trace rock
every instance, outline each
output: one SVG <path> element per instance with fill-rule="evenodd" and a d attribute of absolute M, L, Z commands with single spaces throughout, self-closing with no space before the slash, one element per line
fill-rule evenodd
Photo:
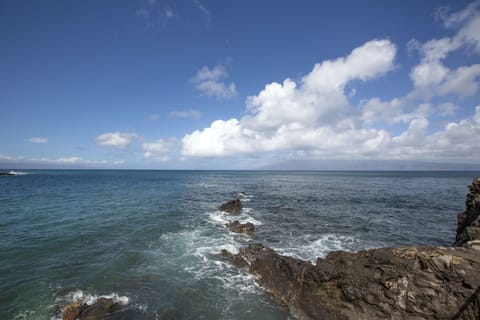
<path fill-rule="evenodd" d="M 475 178 L 472 183 L 469 187 L 470 191 L 466 198 L 466 208 L 464 212 L 460 213 L 457 217 L 458 222 L 457 227 L 455 246 L 461 246 L 465 244 L 470 241 L 476 240 L 480 240 L 480 178 Z"/>
<path fill-rule="evenodd" d="M 237 233 L 242 233 L 250 235 L 254 233 L 255 227 L 253 223 L 248 222 L 244 224 L 242 224 L 237 220 L 234 221 L 226 224 L 224 225 L 231 231 Z"/>
<path fill-rule="evenodd" d="M 61 315 L 62 320 L 74 320 L 78 318 L 83 311 L 87 306 L 88 305 L 80 300 L 78 300 L 73 303 L 68 305 L 62 310 Z"/>
<path fill-rule="evenodd" d="M 15 174 L 8 172 L 0 172 L 0 176 L 15 176 Z"/>
<path fill-rule="evenodd" d="M 236 198 L 238 199 L 228 201 L 222 204 L 219 208 L 219 210 L 225 212 L 229 214 L 238 214 L 241 212 L 242 208 L 242 204 L 239 198 Z"/>
<path fill-rule="evenodd" d="M 117 311 L 121 309 L 121 305 L 111 299 L 105 298 L 98 298 L 94 303 L 90 305 L 85 302 L 78 300 L 73 303 L 66 306 L 62 311 L 61 315 L 63 320 L 85 320 L 104 319 L 108 316 Z"/>
<path fill-rule="evenodd" d="M 330 252 L 325 258 L 318 258 L 316 264 L 291 257 L 279 255 L 273 250 L 260 244 L 253 244 L 241 249 L 237 255 L 222 249 L 222 255 L 235 265 L 246 270 L 256 276 L 258 283 L 285 305 L 293 316 L 298 319 L 480 319 L 480 232 L 480 178 L 475 178 L 471 186 L 466 203 L 466 210 L 458 216 L 457 240 L 454 247 L 430 247 L 414 246 L 365 250 L 354 253 L 339 251 Z"/>
<path fill-rule="evenodd" d="M 296 258 L 279 255 L 273 250 L 260 244 L 254 244 L 240 250 L 239 254 L 232 254 L 227 251 L 222 251 L 222 255 L 238 266 L 257 276 L 257 282 L 287 306 L 292 315 L 299 319 L 438 319 L 452 317 L 480 284 L 480 254 L 475 250 L 458 247 L 454 248 L 408 247 L 375 249 L 351 253 L 339 251 L 332 252 L 324 259 L 318 259 L 316 265 Z"/>

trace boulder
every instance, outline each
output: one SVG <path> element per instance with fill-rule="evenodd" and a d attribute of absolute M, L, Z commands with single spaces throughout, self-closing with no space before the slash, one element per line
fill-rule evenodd
<path fill-rule="evenodd" d="M 469 187 L 470 192 L 467 194 L 466 201 L 466 209 L 456 217 L 458 221 L 457 228 L 455 246 L 459 246 L 466 245 L 469 241 L 480 240 L 480 178 L 475 178 L 472 183 Z"/>
<path fill-rule="evenodd" d="M 68 305 L 63 309 L 61 314 L 62 320 L 84 320 L 105 319 L 109 315 L 121 308 L 121 305 L 111 299 L 105 298 L 98 298 L 94 303 L 90 305 L 85 302 L 81 300 L 78 300 L 73 303 Z"/>
<path fill-rule="evenodd" d="M 239 214 L 241 211 L 243 206 L 239 198 L 236 198 L 238 199 L 228 201 L 222 204 L 219 208 L 219 210 L 229 214 Z"/>
<path fill-rule="evenodd" d="M 249 235 L 253 234 L 255 227 L 253 223 L 248 222 L 244 224 L 241 223 L 237 220 L 233 221 L 224 225 L 231 231 L 237 233 L 241 233 Z"/>

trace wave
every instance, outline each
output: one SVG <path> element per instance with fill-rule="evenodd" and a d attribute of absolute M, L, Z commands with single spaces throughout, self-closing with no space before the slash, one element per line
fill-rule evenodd
<path fill-rule="evenodd" d="M 25 175 L 30 174 L 29 172 L 19 171 L 12 171 L 14 170 L 10 171 L 9 170 L 8 174 L 13 175 Z"/>
<path fill-rule="evenodd" d="M 103 298 L 110 299 L 116 303 L 118 303 L 122 305 L 126 305 L 129 303 L 130 299 L 126 296 L 121 296 L 116 293 L 111 293 L 106 295 L 102 295 L 86 294 L 81 290 L 77 290 L 73 292 L 72 292 L 67 295 L 66 300 L 67 302 L 71 302 L 82 301 L 82 302 L 88 304 L 86 305 L 91 305 L 95 303 L 98 299 Z"/>
<path fill-rule="evenodd" d="M 306 260 L 316 264 L 317 257 L 325 257 L 329 252 L 334 251 L 343 250 L 341 251 L 354 252 L 363 249 L 375 248 L 376 246 L 351 236 L 346 236 L 334 234 L 326 234 L 312 241 L 312 235 L 306 235 L 301 238 L 291 238 L 285 241 L 282 246 L 271 247 L 280 254 Z"/>

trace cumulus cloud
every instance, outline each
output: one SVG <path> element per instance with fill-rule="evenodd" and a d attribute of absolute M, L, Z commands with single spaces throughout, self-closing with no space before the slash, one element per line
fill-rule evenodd
<path fill-rule="evenodd" d="M 480 156 L 480 141 L 477 137 L 480 132 L 480 106 L 476 107 L 475 113 L 458 121 L 452 121 L 436 132 L 432 132 L 431 116 L 444 117 L 454 115 L 458 109 L 457 103 L 446 100 L 433 104 L 430 98 L 450 95 L 463 96 L 472 95 L 478 91 L 476 76 L 479 71 L 477 65 L 448 68 L 441 62 L 449 53 L 460 48 L 451 45 L 452 41 L 448 40 L 430 41 L 424 44 L 417 43 L 422 56 L 422 62 L 409 73 L 415 89 L 404 96 L 385 101 L 375 97 L 362 101 L 359 106 L 352 106 L 346 88 L 351 81 L 366 81 L 381 77 L 395 68 L 396 47 L 390 40 L 372 40 L 353 50 L 346 56 L 316 64 L 311 71 L 298 81 L 286 78 L 282 83 L 275 82 L 268 84 L 257 95 L 247 98 L 245 115 L 239 119 L 216 120 L 208 127 L 185 135 L 182 140 L 181 155 L 189 157 L 218 157 L 251 154 L 285 152 L 295 155 L 319 159 L 411 159 L 434 160 L 443 159 L 478 160 Z M 395 131 L 386 128 L 395 125 Z M 427 88 L 432 91 L 426 96 Z"/>
<path fill-rule="evenodd" d="M 152 142 L 146 142 L 142 144 L 142 149 L 144 153 L 144 158 L 160 161 L 167 161 L 171 159 L 170 153 L 177 142 L 177 140 L 173 138 L 168 139 L 160 139 L 156 141 Z"/>
<path fill-rule="evenodd" d="M 170 116 L 180 118 L 192 118 L 197 119 L 202 117 L 202 113 L 200 111 L 192 109 L 188 109 L 190 110 L 183 110 L 171 111 L 169 114 Z"/>
<path fill-rule="evenodd" d="M 136 134 L 132 133 L 123 133 L 116 131 L 118 132 L 110 132 L 97 136 L 95 140 L 98 146 L 107 147 L 117 148 L 122 149 L 128 146 L 137 136 Z"/>
<path fill-rule="evenodd" d="M 231 82 L 228 84 L 223 80 L 228 77 L 228 73 L 226 69 L 226 66 L 222 64 L 218 64 L 211 68 L 205 66 L 200 69 L 194 77 L 190 80 L 194 86 L 197 91 L 204 95 L 211 96 L 218 98 L 230 98 L 238 94 L 237 92 L 235 83 Z"/>
<path fill-rule="evenodd" d="M 298 83 L 288 78 L 282 83 L 269 83 L 258 95 L 247 98 L 247 113 L 242 119 L 217 120 L 208 128 L 196 131 L 183 137 L 182 155 L 187 156 L 201 156 L 206 157 L 234 155 L 235 154 L 295 149 L 320 150 L 338 151 L 363 137 L 361 148 L 368 150 L 374 145 L 381 143 L 388 136 L 384 131 L 359 128 L 359 116 L 349 103 L 344 91 L 346 83 L 355 79 L 366 81 L 383 75 L 393 69 L 396 50 L 395 45 L 388 40 L 372 40 L 355 49 L 348 56 L 332 60 L 328 60 L 314 66 L 313 70 Z"/>
<path fill-rule="evenodd" d="M 411 40 L 408 45 L 410 51 L 417 50 L 420 54 L 421 59 L 419 64 L 412 69 L 410 76 L 417 90 L 416 95 L 422 95 L 427 96 L 455 94 L 461 97 L 472 96 L 478 92 L 479 84 L 477 79 L 480 75 L 480 64 L 476 64 L 469 66 L 461 66 L 455 69 L 451 69 L 445 66 L 443 60 L 452 52 L 464 48 L 472 48 L 476 53 L 480 53 L 480 12 L 480 1 L 477 1 L 467 6 L 464 10 L 452 13 L 448 8 L 442 8 L 437 11 L 435 16 L 444 23 L 445 27 L 459 30 L 451 37 L 446 37 L 439 39 L 433 39 L 422 44 L 416 40 Z"/>
<path fill-rule="evenodd" d="M 31 143 L 41 144 L 45 144 L 48 143 L 48 138 L 42 137 L 33 137 L 28 140 Z"/>

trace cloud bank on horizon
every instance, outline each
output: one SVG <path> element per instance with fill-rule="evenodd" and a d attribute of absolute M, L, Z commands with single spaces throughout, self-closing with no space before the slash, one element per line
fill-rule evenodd
<path fill-rule="evenodd" d="M 443 10 L 436 15 L 446 27 L 459 29 L 454 36 L 431 40 L 424 43 L 415 40 L 409 41 L 409 47 L 420 55 L 420 63 L 411 70 L 410 76 L 414 89 L 403 97 L 396 97 L 388 101 L 373 97 L 358 106 L 352 106 L 345 90 L 347 85 L 356 80 L 364 81 L 387 76 L 395 67 L 396 45 L 387 39 L 373 39 L 354 49 L 346 56 L 315 64 L 311 72 L 304 76 L 298 83 L 288 78 L 281 83 L 274 82 L 269 84 L 257 95 L 248 98 L 244 117 L 239 119 L 215 120 L 209 127 L 184 135 L 181 154 L 188 157 L 223 157 L 241 154 L 289 151 L 303 158 L 334 159 L 398 159 L 421 160 L 480 160 L 480 104 L 476 106 L 472 116 L 456 122 L 447 122 L 441 130 L 431 132 L 429 118 L 433 116 L 447 116 L 456 112 L 456 100 L 477 94 L 479 87 L 480 64 L 465 65 L 450 69 L 442 63 L 455 50 L 472 50 L 476 54 L 480 53 L 480 25 L 479 2 L 474 2 L 460 12 L 449 14 Z M 384 124 L 406 124 L 405 130 L 397 134 L 374 126 Z M 452 101 L 435 104 L 433 99 L 445 96 Z"/>

